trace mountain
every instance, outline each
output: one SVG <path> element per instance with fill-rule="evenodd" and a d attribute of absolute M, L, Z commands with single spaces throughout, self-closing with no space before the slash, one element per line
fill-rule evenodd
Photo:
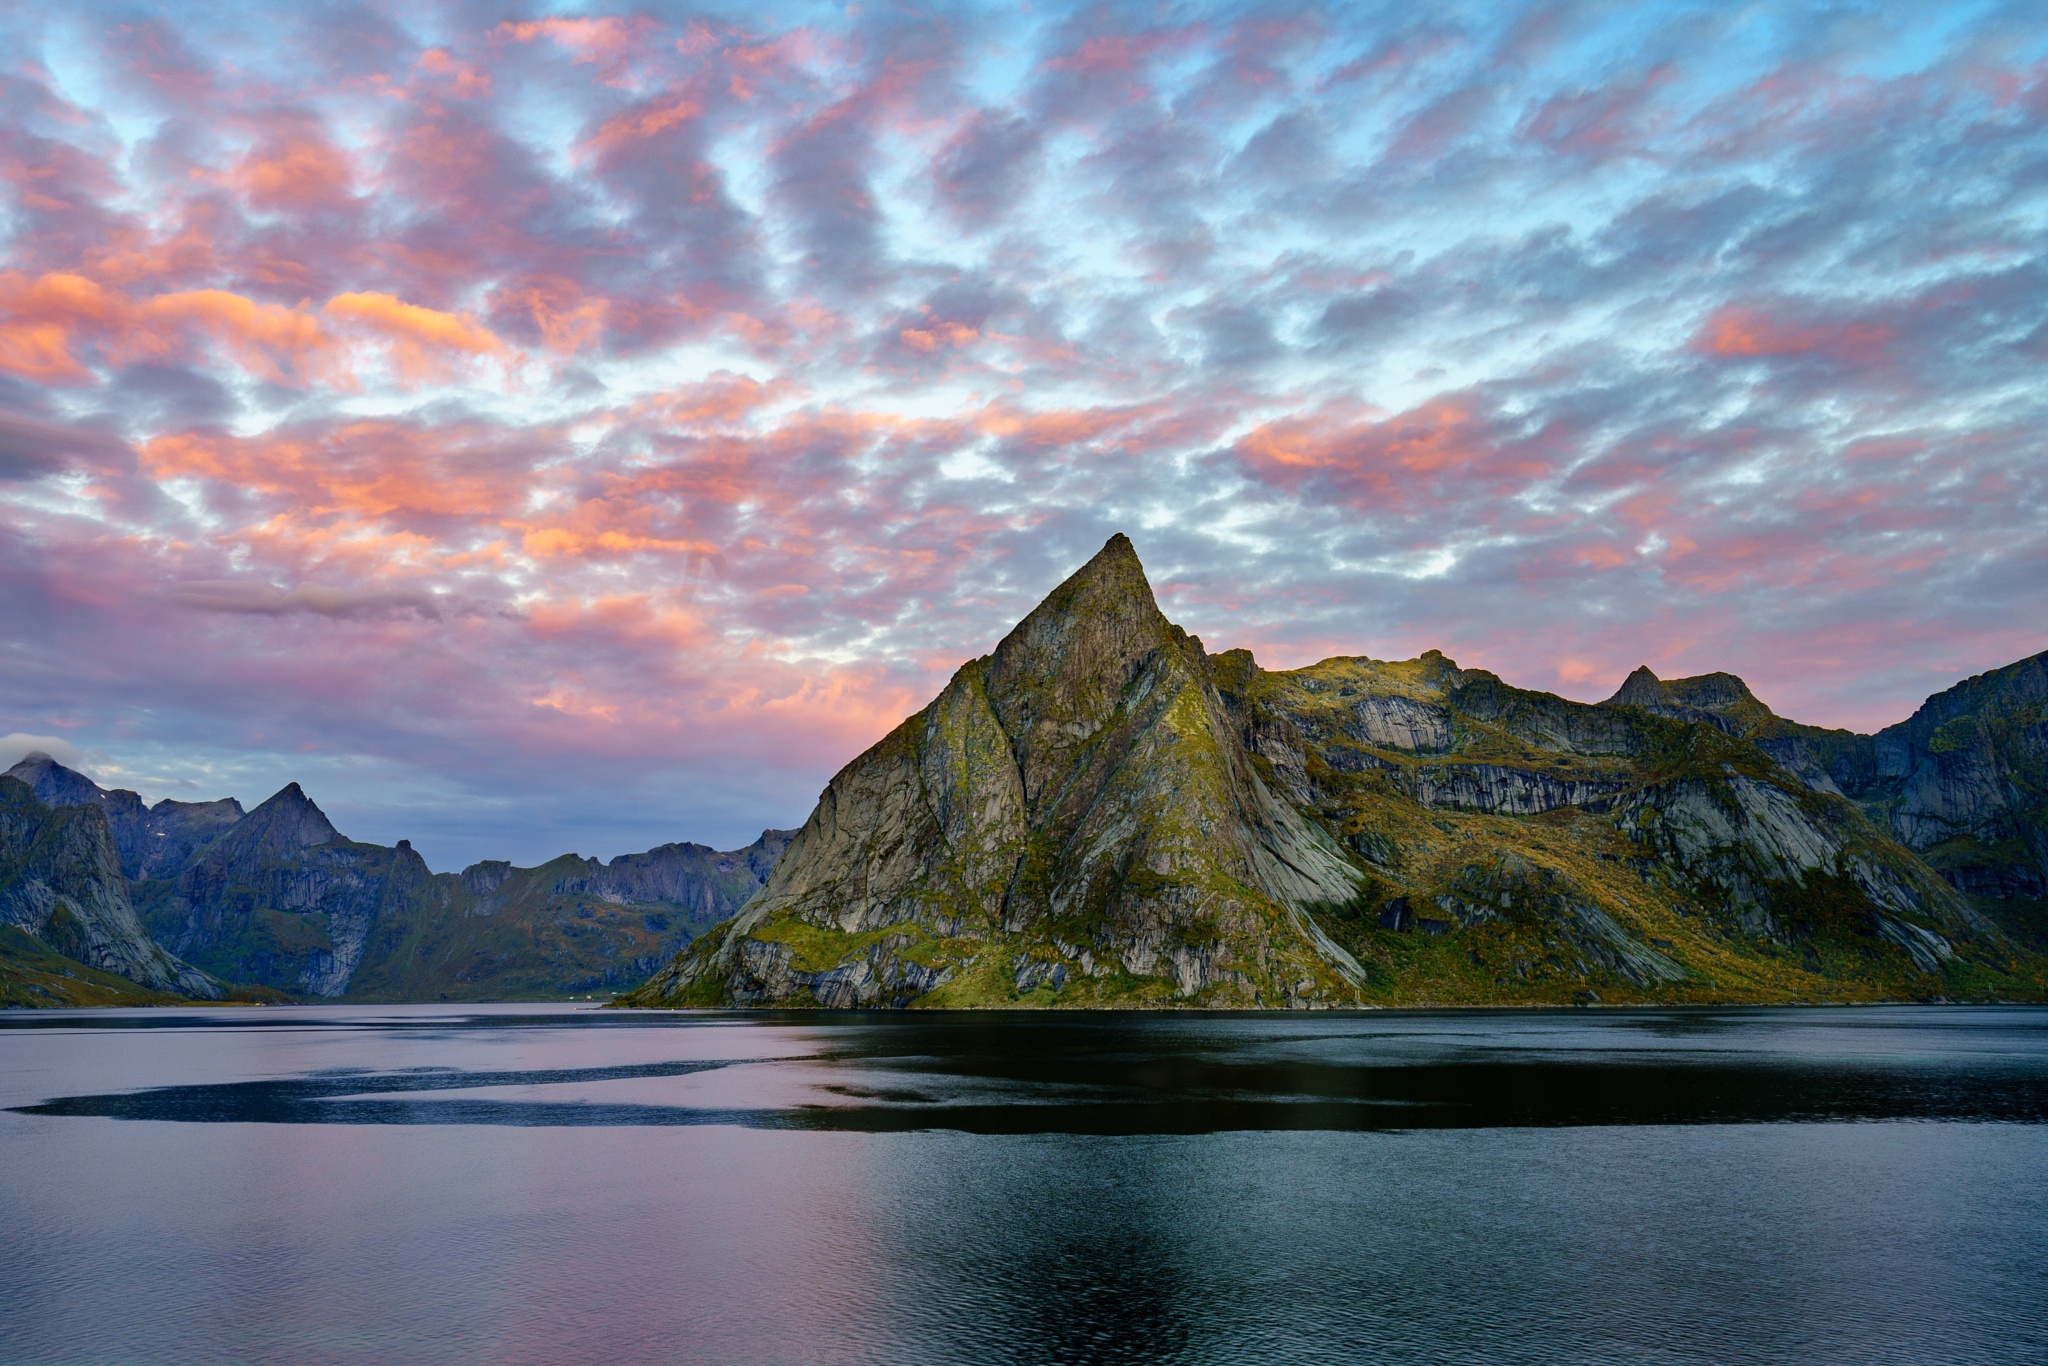
<path fill-rule="evenodd" d="M 1610 702 L 1644 705 L 1663 714 L 1691 714 L 1752 741 L 1817 790 L 1845 795 L 2007 930 L 2038 948 L 2048 948 L 2048 741 L 2048 652 L 1961 682 L 1927 700 L 1910 718 L 1869 736 L 1804 726 L 1775 717 L 1729 674 L 1660 682 L 1646 669 L 1637 670 Z M 1679 711 L 1675 713 L 1644 689 L 1661 686 Z"/>
<path fill-rule="evenodd" d="M 119 966 L 105 954 L 91 963 L 165 991 L 219 995 L 220 981 L 318 999 L 385 1000 L 531 999 L 619 989 L 643 978 L 700 930 L 729 917 L 757 891 L 790 834 L 771 830 L 746 849 L 723 852 L 692 844 L 673 844 L 604 862 L 568 855 L 531 870 L 485 861 L 456 874 L 433 874 L 406 840 L 390 848 L 345 838 L 295 782 L 245 814 L 234 801 L 145 805 L 134 792 L 108 789 L 38 753 L 14 767 L 15 792 L 61 828 L 97 832 L 98 843 L 55 847 L 40 863 L 97 890 L 99 901 L 73 897 L 80 905 L 124 907 L 135 928 L 127 940 L 185 968 L 190 980 L 150 977 L 141 959 Z M 69 944 L 27 915 L 7 917 L 47 947 Z"/>
<path fill-rule="evenodd" d="M 178 1004 L 187 998 L 153 990 L 119 975 L 102 971 L 59 953 L 12 924 L 0 923 L 0 1008 L 104 1007 Z"/>
<path fill-rule="evenodd" d="M 1928 700 L 1912 717 L 1871 737 L 1868 761 L 1842 762 L 1836 781 L 1957 887 L 1978 897 L 2003 922 L 2039 947 L 2048 948 L 2048 775 L 2048 652 L 1962 682 Z"/>
<path fill-rule="evenodd" d="M 836 776 L 757 899 L 708 953 L 685 955 L 641 995 L 755 1003 L 809 999 L 832 1005 L 986 1000 L 1042 982 L 1092 997 L 1218 992 L 1253 1003 L 1346 998 L 1361 969 L 1300 908 L 1355 898 L 1362 877 L 1327 834 L 1272 794 L 1238 745 L 1200 644 L 1160 615 L 1129 541 L 1118 538 L 1020 624 L 990 656 L 963 666 L 940 697 Z"/>
<path fill-rule="evenodd" d="M 172 876 L 138 881 L 137 899 L 151 932 L 166 946 L 227 980 L 261 984 L 299 995 L 334 998 L 347 991 L 379 916 L 423 894 L 434 880 L 423 860 L 404 841 L 394 848 L 359 843 L 344 838 L 294 782 L 226 828 Z"/>
<path fill-rule="evenodd" d="M 223 993 L 221 984 L 164 950 L 147 934 L 133 907 L 106 811 L 93 801 L 52 806 L 18 776 L 20 769 L 51 761 L 37 753 L 0 779 L 0 921 L 56 954 L 97 971 L 127 979 L 156 993 L 218 999 Z M 10 940 L 13 949 L 29 953 L 28 947 Z"/>
<path fill-rule="evenodd" d="M 1214 655 L 1160 614 L 1131 543 L 1119 535 L 925 708 L 839 772 L 755 900 L 729 924 L 699 938 L 620 1005 L 1177 1005 L 1243 1007 L 1606 1001 L 1670 1002 L 2042 997 L 2045 967 L 1968 886 L 1951 885 L 1915 849 L 1950 849 L 1961 824 L 1927 825 L 1917 749 L 1779 719 L 1733 674 L 1666 681 L 1641 668 L 1605 703 L 1590 705 L 1513 687 L 1434 652 L 1404 663 L 1338 657 L 1298 671 L 1266 672 L 1242 649 Z M 1968 838 L 2016 868 L 2029 779 L 2017 776 L 2038 734 L 2038 671 L 1992 690 L 2002 702 L 1948 705 L 1952 755 L 1983 739 L 1986 756 L 1943 790 L 1970 792 Z M 1999 889 L 2032 887 L 2012 873 Z"/>
<path fill-rule="evenodd" d="M 728 918 L 756 893 L 793 832 L 768 830 L 750 847 L 720 852 L 698 844 L 671 844 L 604 862 L 568 854 L 529 870 L 494 861 L 473 865 L 459 875 L 439 874 L 407 898 L 395 898 L 375 917 L 361 961 L 345 991 L 350 1000 L 479 1000 L 542 999 L 572 993 L 612 993 L 637 982 L 701 931 Z"/>
<path fill-rule="evenodd" d="M 147 807 L 137 793 L 125 789 L 103 790 L 90 779 L 58 763 L 48 755 L 37 751 L 16 764 L 8 773 L 27 784 L 39 799 L 53 806 L 96 805 L 106 814 L 124 877 L 139 879 L 173 874 L 189 860 L 195 851 L 242 818 L 244 809 L 233 798 L 195 804 L 166 799 Z"/>

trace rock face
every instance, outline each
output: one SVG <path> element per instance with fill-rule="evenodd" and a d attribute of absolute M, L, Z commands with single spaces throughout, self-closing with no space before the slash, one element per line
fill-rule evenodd
<path fill-rule="evenodd" d="M 372 924 L 383 909 L 418 893 L 432 877 L 422 859 L 407 846 L 391 849 L 345 840 L 295 782 L 262 803 L 209 844 L 166 886 L 150 886 L 145 904 L 151 927 L 163 943 L 217 974 L 302 995 L 327 998 L 343 995 L 360 963 Z"/>
<path fill-rule="evenodd" d="M 534 869 L 487 861 L 457 874 L 433 874 L 406 841 L 389 848 L 346 839 L 295 783 L 245 814 L 234 801 L 144 804 L 134 792 L 107 789 L 39 754 L 14 769 L 15 796 L 42 814 L 21 848 L 39 851 L 0 892 L 1 915 L 47 946 L 165 993 L 218 997 L 225 981 L 319 999 L 419 1000 L 520 999 L 619 989 L 640 980 L 703 928 L 729 917 L 758 890 L 790 834 L 770 830 L 749 849 L 727 852 L 679 843 L 602 862 L 566 856 Z"/>
<path fill-rule="evenodd" d="M 567 855 L 532 869 L 495 861 L 473 865 L 460 874 L 439 874 L 403 898 L 388 898 L 380 909 L 346 993 L 351 1000 L 494 1000 L 542 998 L 570 993 L 614 993 L 639 981 L 704 929 L 730 917 L 756 893 L 793 832 L 769 831 L 747 848 L 722 852 L 697 844 L 672 844 L 605 862 Z"/>
<path fill-rule="evenodd" d="M 34 789 L 12 773 L 0 778 L 0 919 L 58 954 L 162 993 L 216 999 L 223 993 L 220 984 L 157 945 L 142 926 L 131 903 L 106 811 L 94 801 L 56 806 L 38 798 Z M 34 755 L 22 763 L 31 770 L 48 756 Z"/>
<path fill-rule="evenodd" d="M 622 1005 L 1111 1005 L 1292 1006 L 1493 1001 L 1887 999 L 1953 995 L 2042 996 L 2044 964 L 1913 852 L 1962 838 L 2016 840 L 2028 790 L 2012 757 L 2037 754 L 2039 672 L 1999 683 L 1995 725 L 1989 703 L 1949 703 L 1908 744 L 1804 727 L 1777 717 L 1731 674 L 1662 681 L 1645 667 L 1597 707 L 1515 688 L 1433 652 L 1403 664 L 1341 658 L 1282 674 L 1262 670 L 1244 650 L 1214 656 L 1160 615 L 1130 542 L 1117 536 L 983 658 L 963 666 L 933 702 L 839 772 L 758 896 L 728 926 L 699 938 Z M 1842 794 L 1890 782 L 1884 811 Z"/>
<path fill-rule="evenodd" d="M 1355 898 L 1361 877 L 1329 835 L 1272 794 L 1239 745 L 1199 643 L 1161 616 L 1129 541 L 1118 536 L 1004 639 L 991 655 L 962 667 L 939 698 L 837 774 L 756 900 L 716 943 L 683 955 L 641 995 L 659 998 L 691 993 L 745 1004 L 805 999 L 833 1005 L 897 1004 L 936 993 L 963 997 L 1048 980 L 1163 991 L 1254 1004 L 1346 997 L 1362 970 L 1313 923 L 1308 907 Z"/>
<path fill-rule="evenodd" d="M 2035 904 L 2048 899 L 2048 652 L 1965 681 L 1929 699 L 1911 718 L 1879 732 L 1870 742 L 1868 768 L 1844 762 L 1838 782 L 1887 821 L 1894 833 L 1964 891 L 2003 902 Z"/>
<path fill-rule="evenodd" d="M 702 929 L 729 916 L 756 892 L 788 834 L 769 831 L 749 849 L 725 853 L 694 845 L 671 845 L 604 863 L 569 855 L 531 869 L 492 860 L 453 874 L 433 874 L 407 841 L 388 847 L 347 840 L 294 783 L 254 810 L 171 880 L 142 885 L 148 922 L 162 941 L 222 976 L 314 997 L 371 1000 L 529 999 L 628 987 Z"/>
<path fill-rule="evenodd" d="M 2038 947 L 2048 947 L 2048 739 L 2048 654 L 2040 654 L 1960 683 L 1927 700 L 1911 718 L 1869 736 L 1804 726 L 1774 716 L 1731 674 L 1662 682 L 1640 669 L 1608 705 L 1622 704 L 1626 695 L 1656 714 L 1705 718 L 1726 732 L 1747 739 L 1812 791 L 1849 797 L 1873 823 L 1885 829 L 1966 897 L 1975 910 Z"/>
<path fill-rule="evenodd" d="M 130 789 L 103 789 L 87 777 L 57 763 L 46 754 L 32 753 L 12 769 L 9 774 L 28 784 L 40 799 L 54 806 L 97 805 L 105 812 L 125 878 L 138 879 L 175 875 L 199 849 L 242 818 L 244 809 L 233 799 L 193 803 L 164 799 L 149 807 Z"/>

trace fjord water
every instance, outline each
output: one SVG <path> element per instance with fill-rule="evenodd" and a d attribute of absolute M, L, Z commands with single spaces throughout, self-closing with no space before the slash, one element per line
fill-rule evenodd
<path fill-rule="evenodd" d="M 2048 1009 L 1928 1007 L 1752 1011 L 1079 1016 L 658 1014 L 547 1007 L 327 1007 L 10 1014 L 0 1018 L 0 1355 L 10 1361 L 1294 1362 L 1299 1361 L 2040 1361 L 2048 1358 Z"/>

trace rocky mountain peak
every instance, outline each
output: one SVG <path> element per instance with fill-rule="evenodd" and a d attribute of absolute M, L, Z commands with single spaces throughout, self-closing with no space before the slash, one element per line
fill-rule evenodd
<path fill-rule="evenodd" d="M 1606 700 L 1605 705 L 1629 705 L 1649 707 L 1666 707 L 1674 705 L 1677 700 L 1663 681 L 1659 679 L 1647 665 L 1641 665 L 1629 674 L 1615 694 Z"/>
<path fill-rule="evenodd" d="M 239 853 L 271 857 L 281 856 L 332 842 L 343 838 L 320 809 L 303 791 L 297 782 L 292 782 L 244 816 L 233 828 L 230 838 Z"/>
<path fill-rule="evenodd" d="M 107 794 L 89 778 L 61 764 L 45 751 L 32 751 L 8 771 L 7 776 L 13 777 L 29 786 L 39 800 L 54 806 L 74 805 L 102 801 Z"/>
<path fill-rule="evenodd" d="M 1671 681 L 1664 683 L 1665 690 L 1681 705 L 1708 710 L 1718 710 L 1756 700 L 1743 679 L 1731 673 L 1715 672 Z"/>
<path fill-rule="evenodd" d="M 1362 877 L 1329 835 L 1272 794 L 1248 755 L 1196 641 L 1162 617 L 1129 539 L 1119 536 L 1055 589 L 986 656 L 963 667 L 936 700 L 838 773 L 755 900 L 723 933 L 682 955 L 639 994 L 649 1000 L 810 1001 L 834 1005 L 899 1003 L 946 988 L 934 1003 L 971 1003 L 1045 984 L 1099 995 L 1112 980 L 1164 997 L 1232 1004 L 1349 1000 L 1363 970 L 1312 921 L 1311 907 L 1351 902 Z M 812 943 L 800 960 L 789 945 Z"/>
<path fill-rule="evenodd" d="M 1114 535 L 1092 559 L 1059 585 L 996 646 L 982 679 L 987 700 L 1015 756 L 1029 801 L 1037 798 L 1066 753 L 1094 738 L 1116 711 L 1132 681 L 1163 651 L 1174 649 L 1181 638 L 1159 610 L 1138 557 L 1127 536 Z"/>

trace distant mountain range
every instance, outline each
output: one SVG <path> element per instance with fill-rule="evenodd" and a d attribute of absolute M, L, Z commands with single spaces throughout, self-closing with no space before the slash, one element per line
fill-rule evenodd
<path fill-rule="evenodd" d="M 1133 546 L 1119 535 L 926 707 L 838 773 L 754 900 L 729 924 L 698 937 L 621 1005 L 1329 1007 L 1333 1005 L 2044 998 L 2048 975 L 2048 654 L 1962 682 L 1875 737 L 1805 726 L 1777 716 L 1729 673 L 1662 681 L 1644 667 L 1597 706 L 1521 689 L 1433 652 L 1403 663 L 1337 657 L 1301 670 L 1266 672 L 1242 649 L 1213 655 L 1159 612 Z"/>
<path fill-rule="evenodd" d="M 746 849 L 724 852 L 693 844 L 672 844 L 605 862 L 567 855 L 532 869 L 485 861 L 456 874 L 433 874 L 406 840 L 391 848 L 347 839 L 294 782 L 246 814 L 236 801 L 144 803 L 132 790 L 108 790 L 43 754 L 31 754 L 0 779 L 0 999 L 18 1005 L 105 1004 L 180 999 L 517 1000 L 612 992 L 642 979 L 701 930 L 732 915 L 757 891 L 790 835 L 771 830 Z"/>
<path fill-rule="evenodd" d="M 1517 688 L 1432 652 L 1404 663 L 1337 657 L 1298 671 L 1266 672 L 1242 649 L 1214 654 L 1160 614 L 1132 545 L 1118 536 L 933 701 L 834 777 L 801 832 L 771 831 L 743 850 L 677 843 L 603 862 L 567 855 L 532 869 L 494 861 L 435 875 L 414 850 L 348 840 L 294 783 L 246 813 L 236 801 L 146 803 L 35 753 L 0 778 L 0 1004 L 140 1004 L 188 999 L 417 1001 L 541 999 L 629 990 L 621 1005 L 1292 1007 L 1409 1004 L 2048 998 L 2048 653 L 1960 682 L 1873 737 L 1778 718 L 1732 674 L 1662 681 L 1644 667 L 1597 706 Z"/>

